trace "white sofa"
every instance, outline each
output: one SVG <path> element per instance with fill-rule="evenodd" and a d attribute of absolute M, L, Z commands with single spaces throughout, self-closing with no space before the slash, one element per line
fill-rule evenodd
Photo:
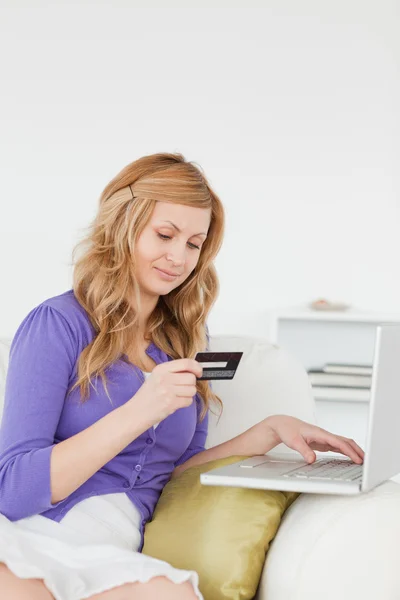
<path fill-rule="evenodd" d="M 354 497 L 302 494 L 292 505 L 285 514 L 277 534 L 269 549 L 256 600 L 364 600 L 400 600 L 400 569 L 398 565 L 400 550 L 400 484 L 388 481 L 369 493 Z M 213 388 L 224 402 L 224 411 L 219 421 L 211 415 L 207 446 L 213 446 L 234 436 L 271 414 L 289 414 L 309 422 L 315 422 L 314 402 L 305 369 L 295 359 L 282 349 L 263 340 L 239 336 L 221 336 L 210 337 L 210 349 L 217 351 L 237 350 L 245 352 L 233 381 L 213 382 Z M 8 357 L 9 341 L 0 339 L 0 414 L 1 410 Z M 281 444 L 275 451 L 289 451 Z"/>

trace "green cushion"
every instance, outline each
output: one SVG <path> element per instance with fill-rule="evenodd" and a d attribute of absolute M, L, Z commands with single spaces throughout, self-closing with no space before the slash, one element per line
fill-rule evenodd
<path fill-rule="evenodd" d="M 215 486 L 203 486 L 200 482 L 200 474 L 215 468 L 243 460 L 244 456 L 231 456 L 188 469 L 165 486 L 156 507 L 152 521 L 147 524 L 145 531 L 143 553 L 165 561 L 177 568 L 198 571 L 200 583 L 200 588 L 205 600 L 251 600 L 255 595 L 269 545 L 276 533 L 283 514 L 290 504 L 298 497 L 298 493 Z"/>

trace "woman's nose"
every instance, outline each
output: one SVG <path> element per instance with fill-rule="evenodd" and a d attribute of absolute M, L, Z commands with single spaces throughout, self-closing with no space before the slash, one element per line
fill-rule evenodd
<path fill-rule="evenodd" d="M 173 252 L 169 252 L 167 255 L 167 260 L 171 261 L 175 265 L 179 265 L 184 264 L 185 260 L 185 258 L 184 251 L 181 251 L 177 250 Z"/>

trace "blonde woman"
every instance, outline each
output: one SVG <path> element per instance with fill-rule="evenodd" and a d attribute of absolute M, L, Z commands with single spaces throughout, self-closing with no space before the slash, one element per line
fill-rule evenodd
<path fill-rule="evenodd" d="M 196 571 L 183 571 L 141 553 L 144 532 L 165 483 L 188 467 L 230 455 L 264 454 L 282 441 L 312 462 L 315 458 L 314 450 L 337 450 L 360 464 L 364 452 L 353 442 L 288 416 L 271 416 L 237 437 L 214 448 L 205 450 L 209 406 L 221 404 L 206 381 L 197 381 L 203 370 L 193 357 L 207 346 L 207 318 L 218 292 L 218 281 L 213 263 L 223 240 L 224 216 L 223 206 L 200 168 L 179 154 L 154 154 L 130 163 L 109 183 L 100 197 L 99 210 L 86 238 L 77 246 L 82 252 L 75 262 L 73 289 L 43 302 L 24 318 L 13 339 L 7 378 L 4 414 L 0 434 L 0 588 L 4 598 L 16 600 L 90 600 L 201 599 Z"/>

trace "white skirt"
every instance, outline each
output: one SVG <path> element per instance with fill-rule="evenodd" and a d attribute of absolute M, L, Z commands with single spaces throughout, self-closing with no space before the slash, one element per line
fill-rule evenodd
<path fill-rule="evenodd" d="M 140 544 L 140 512 L 123 492 L 88 498 L 75 505 L 59 522 L 37 515 L 12 522 L 0 513 L 0 560 L 19 578 L 41 578 L 56 600 L 81 600 L 129 582 L 147 582 L 153 577 L 164 576 L 175 583 L 191 582 L 198 598 L 204 600 L 198 588 L 199 581 L 197 572 L 174 568 L 166 562 L 144 555 L 137 551 Z"/>

